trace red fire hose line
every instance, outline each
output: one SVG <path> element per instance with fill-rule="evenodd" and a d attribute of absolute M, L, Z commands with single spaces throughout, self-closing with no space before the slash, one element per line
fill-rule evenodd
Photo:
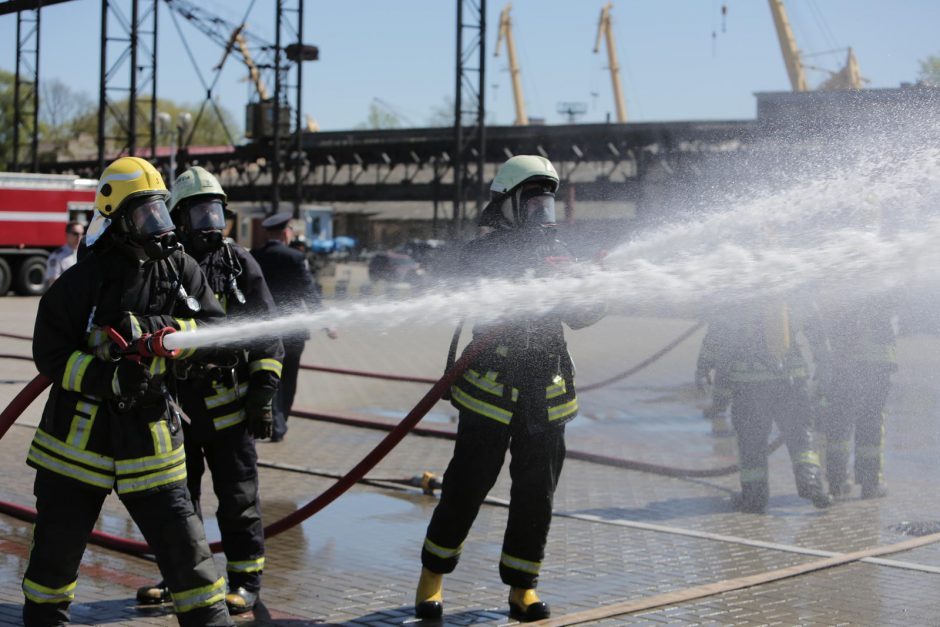
<path fill-rule="evenodd" d="M 361 479 L 398 444 L 415 424 L 420 421 L 470 364 L 493 340 L 492 336 L 471 343 L 465 350 L 463 356 L 434 385 L 419 401 L 403 420 L 371 451 L 350 471 L 320 495 L 287 516 L 265 527 L 264 534 L 267 539 L 295 526 L 320 511 L 345 492 Z M 0 414 L 0 438 L 6 432 L 16 419 L 51 382 L 45 375 L 37 375 L 13 400 Z M 119 537 L 93 530 L 90 540 L 99 545 L 133 554 L 145 554 L 151 552 L 147 543 Z M 34 509 L 7 503 L 0 502 L 0 511 L 28 521 L 35 520 L 36 513 Z M 220 552 L 222 548 L 221 542 L 214 542 L 209 545 L 213 552 Z"/>

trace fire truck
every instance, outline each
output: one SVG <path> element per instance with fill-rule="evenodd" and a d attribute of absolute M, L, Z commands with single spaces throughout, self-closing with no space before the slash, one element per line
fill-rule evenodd
<path fill-rule="evenodd" d="M 53 250 L 65 244 L 65 227 L 68 221 L 75 220 L 87 224 L 93 210 L 97 181 L 70 175 L 59 175 L 0 172 L 0 295 L 5 295 L 12 289 L 20 295 L 38 295 L 44 291 L 46 259 Z"/>

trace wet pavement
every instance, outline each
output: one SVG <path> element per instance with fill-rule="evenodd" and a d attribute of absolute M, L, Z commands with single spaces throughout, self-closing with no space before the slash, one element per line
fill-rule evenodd
<path fill-rule="evenodd" d="M 900 371 L 896 375 L 887 411 L 886 473 L 891 494 L 882 500 L 859 500 L 857 486 L 852 497 L 823 512 L 797 497 L 786 453 L 773 454 L 770 507 L 765 515 L 736 513 L 730 503 L 737 475 L 689 481 L 569 459 L 564 466 L 539 591 L 557 616 L 819 560 L 819 551 L 843 553 L 907 539 L 891 527 L 903 521 L 940 520 L 940 506 L 934 498 L 940 479 L 940 428 L 936 374 L 940 368 L 940 338 L 906 335 L 899 344 Z M 411 613 L 423 533 L 437 499 L 414 489 L 358 485 L 300 526 L 268 540 L 262 608 L 235 619 L 239 625 L 291 625 L 324 624 L 397 625 L 416 622 Z M 933 544 L 871 562 L 857 562 L 773 582 L 595 621 L 599 624 L 711 624 L 715 625 L 822 624 L 894 625 L 935 624 L 940 610 L 940 544 Z M 581 395 L 583 413 L 569 428 L 568 449 L 675 467 L 712 468 L 735 463 L 734 438 L 715 438 L 700 413 L 707 400 L 691 384 L 701 331 L 636 376 Z M 445 578 L 445 625 L 510 624 L 498 567 L 510 483 L 505 470 L 473 527 L 457 572 Z M 378 333 L 366 328 L 341 328 L 339 340 L 317 335 L 308 344 L 303 363 L 431 377 L 441 374 L 451 330 L 446 324 Z M 174 625 L 169 607 L 138 608 L 133 600 L 136 587 L 159 579 L 154 562 L 91 546 L 84 557 L 72 612 L 75 624 Z M 628 369 L 691 327 L 694 320 L 611 317 L 594 327 L 568 335 L 583 386 Z M 295 408 L 372 417 L 388 422 L 404 416 L 429 386 L 303 371 Z M 258 444 L 261 461 L 343 474 L 385 437 L 383 432 L 294 418 L 285 442 Z M 22 578 L 30 536 L 29 524 L 0 514 L 0 625 L 19 624 Z M 30 506 L 33 471 L 24 465 L 26 451 L 43 403 L 38 400 L 0 442 L 0 500 Z M 331 485 L 333 479 L 266 466 L 261 469 L 263 514 L 268 523 L 292 512 Z M 441 474 L 450 457 L 451 440 L 410 435 L 368 475 L 378 479 L 403 479 L 429 471 Z M 37 299 L 0 298 L 0 331 L 30 335 Z M 0 359 L 0 403 L 4 406 L 36 372 L 30 362 Z M 139 534 L 114 496 L 107 499 L 98 529 L 139 539 Z M 438 402 L 425 426 L 452 430 L 453 409 Z M 217 539 L 212 492 L 208 484 L 204 488 L 207 535 Z M 0 353 L 30 355 L 29 342 L 0 337 Z"/>

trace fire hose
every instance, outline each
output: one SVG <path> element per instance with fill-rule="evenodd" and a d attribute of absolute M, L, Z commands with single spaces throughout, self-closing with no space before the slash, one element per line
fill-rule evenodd
<path fill-rule="evenodd" d="M 279 534 L 297 525 L 326 507 L 360 480 L 399 443 L 414 425 L 421 420 L 477 356 L 495 341 L 493 335 L 470 342 L 463 355 L 434 385 L 418 402 L 401 422 L 352 469 L 325 491 L 294 512 L 264 528 L 264 537 L 269 538 Z M 16 419 L 43 390 L 51 384 L 51 380 L 40 373 L 27 385 L 0 414 L 0 438 L 6 432 Z M 151 552 L 147 543 L 119 537 L 98 531 L 93 531 L 89 540 L 99 545 L 134 554 L 146 554 Z M 28 521 L 35 521 L 36 511 L 32 508 L 0 502 L 0 511 Z M 211 550 L 218 553 L 222 550 L 221 542 L 210 543 Z"/>

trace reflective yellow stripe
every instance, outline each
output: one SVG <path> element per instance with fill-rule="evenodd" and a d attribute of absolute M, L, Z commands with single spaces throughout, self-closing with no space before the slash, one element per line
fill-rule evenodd
<path fill-rule="evenodd" d="M 73 446 L 50 435 L 40 428 L 34 432 L 34 444 L 38 444 L 56 454 L 76 462 L 113 473 L 115 467 L 113 458 L 95 453 Z"/>
<path fill-rule="evenodd" d="M 92 355 L 79 351 L 74 351 L 68 359 L 62 381 L 62 387 L 67 390 L 77 392 L 81 392 L 81 385 L 85 372 L 94 359 Z"/>
<path fill-rule="evenodd" d="M 172 440 L 167 423 L 164 421 L 157 421 L 150 424 L 149 427 L 154 447 L 154 451 L 158 456 L 165 455 L 172 452 Z"/>
<path fill-rule="evenodd" d="M 178 613 L 183 613 L 211 605 L 224 599 L 225 595 L 225 583 L 224 578 L 219 578 L 216 582 L 202 587 L 172 593 L 175 611 Z"/>
<path fill-rule="evenodd" d="M 151 375 L 159 375 L 164 373 L 167 369 L 166 364 L 166 359 L 163 357 L 153 357 L 148 369 Z"/>
<path fill-rule="evenodd" d="M 135 340 L 141 337 L 143 333 L 138 320 L 136 316 L 132 314 L 129 315 L 131 326 L 131 332 L 132 336 L 131 339 Z"/>
<path fill-rule="evenodd" d="M 89 470 L 66 461 L 52 456 L 35 446 L 31 446 L 29 450 L 27 460 L 40 467 L 60 475 L 65 476 L 98 488 L 109 490 L 113 487 L 114 479 L 113 475 L 106 475 Z"/>
<path fill-rule="evenodd" d="M 263 570 L 265 562 L 265 558 L 263 556 L 254 560 L 236 561 L 229 561 L 227 564 L 227 572 L 244 573 L 259 572 Z"/>
<path fill-rule="evenodd" d="M 556 375 L 553 380 L 553 383 L 546 387 L 546 398 L 549 400 L 565 394 L 567 392 L 565 379 L 559 375 Z"/>
<path fill-rule="evenodd" d="M 214 428 L 218 431 L 230 427 L 245 421 L 246 417 L 244 410 L 238 410 L 237 412 L 231 413 L 213 419 Z"/>
<path fill-rule="evenodd" d="M 484 391 L 497 396 L 502 396 L 504 389 L 503 385 L 495 382 L 497 373 L 493 371 L 489 371 L 486 375 L 481 377 L 478 371 L 468 369 L 463 376 L 464 379 L 476 387 Z"/>
<path fill-rule="evenodd" d="M 185 458 L 184 446 L 180 446 L 174 450 L 144 457 L 129 459 L 121 459 L 115 460 L 116 471 L 118 475 L 125 475 L 157 470 L 163 469 L 183 462 Z M 155 439 L 165 437 L 151 426 L 152 435 Z M 169 442 L 169 434 L 163 421 L 154 424 L 162 424 L 166 433 L 166 437 Z"/>
<path fill-rule="evenodd" d="M 43 585 L 24 577 L 22 585 L 22 589 L 26 597 L 33 602 L 42 604 L 70 602 L 74 599 L 74 591 L 76 587 L 77 580 L 58 588 L 51 588 Z"/>
<path fill-rule="evenodd" d="M 94 349 L 104 344 L 110 340 L 102 327 L 94 326 L 89 333 L 86 343 L 88 347 Z"/>
<path fill-rule="evenodd" d="M 174 322 L 178 325 L 178 330 L 183 332 L 194 331 L 197 329 L 197 322 L 193 319 L 189 319 L 173 318 Z"/>
<path fill-rule="evenodd" d="M 425 537 L 424 545 L 424 549 L 433 555 L 443 559 L 448 559 L 453 558 L 461 554 L 463 546 L 462 544 L 455 548 L 449 548 L 443 547 L 433 542 L 429 539 Z"/>
<path fill-rule="evenodd" d="M 740 470 L 740 479 L 741 483 L 765 482 L 767 478 L 767 470 L 763 468 L 742 468 Z"/>
<path fill-rule="evenodd" d="M 249 364 L 249 373 L 252 374 L 259 371 L 269 371 L 274 373 L 280 378 L 282 371 L 282 363 L 276 359 L 270 358 L 265 358 L 263 359 L 254 361 Z"/>
<path fill-rule="evenodd" d="M 800 463 L 819 466 L 820 464 L 819 454 L 814 451 L 810 450 L 799 453 L 793 461 L 795 463 Z"/>
<path fill-rule="evenodd" d="M 74 414 L 67 439 L 68 444 L 79 449 L 86 449 L 91 431 L 99 406 L 94 404 L 83 401 L 79 401 L 76 405 L 76 410 L 86 415 Z"/>
<path fill-rule="evenodd" d="M 504 551 L 501 555 L 501 563 L 506 566 L 520 571 L 535 575 L 539 574 L 541 563 L 539 562 L 530 561 L 508 555 Z"/>
<path fill-rule="evenodd" d="M 205 402 L 207 409 L 214 409 L 233 402 L 247 394 L 248 386 L 248 382 L 238 384 L 237 391 L 235 387 L 218 386 L 214 385 L 213 388 L 216 393 L 206 397 Z"/>
<path fill-rule="evenodd" d="M 484 416 L 495 420 L 503 424 L 509 424 L 512 417 L 512 413 L 496 406 L 472 397 L 457 386 L 451 387 L 451 395 L 454 402 L 463 407 L 469 410 Z"/>
<path fill-rule="evenodd" d="M 732 369 L 729 375 L 729 381 L 736 383 L 748 383 L 778 381 L 790 378 L 806 378 L 807 374 L 806 367 L 799 366 L 780 372 L 769 370 L 757 370 L 749 371 Z"/>
<path fill-rule="evenodd" d="M 187 474 L 185 464 L 182 460 L 180 463 L 173 467 L 163 470 L 136 477 L 117 480 L 117 490 L 119 494 L 124 495 L 149 489 L 172 483 L 185 481 Z"/>
<path fill-rule="evenodd" d="M 578 412 L 578 403 L 577 399 L 573 399 L 561 405 L 548 408 L 548 420 L 551 421 L 557 420 L 568 417 Z"/>

